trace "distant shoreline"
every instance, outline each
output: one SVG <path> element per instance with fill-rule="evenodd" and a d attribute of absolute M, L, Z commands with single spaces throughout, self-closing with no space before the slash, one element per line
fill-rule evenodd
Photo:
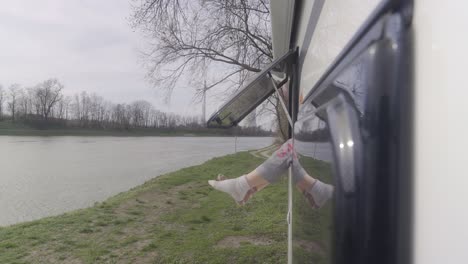
<path fill-rule="evenodd" d="M 43 130 L 35 129 L 0 129 L 0 136 L 76 136 L 102 136 L 125 137 L 171 137 L 175 136 L 180 137 L 234 137 L 234 134 L 223 133 L 218 130 L 211 133 L 203 131 L 204 132 L 180 131 L 176 130 L 172 131 L 144 130 L 137 129 L 133 130 L 96 129 L 47 129 Z M 270 137 L 274 135 L 236 135 L 239 137 Z"/>
<path fill-rule="evenodd" d="M 2 120 L 0 123 L 0 136 L 103 136 L 126 137 L 166 137 L 170 136 L 191 137 L 214 137 L 225 136 L 232 137 L 236 136 L 243 137 L 270 137 L 275 136 L 273 132 L 263 130 L 257 127 L 238 127 L 226 129 L 216 128 L 208 128 L 200 126 L 189 127 L 185 126 L 161 127 L 155 127 L 149 126 L 145 127 L 127 126 L 121 127 L 105 126 L 93 126 L 89 125 L 84 127 L 65 123 L 59 120 L 47 122 L 43 121 L 19 120 L 15 123 L 10 120 Z"/>

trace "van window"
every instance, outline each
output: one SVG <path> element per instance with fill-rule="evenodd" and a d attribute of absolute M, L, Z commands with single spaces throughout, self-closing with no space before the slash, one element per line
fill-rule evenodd
<path fill-rule="evenodd" d="M 323 207 L 319 209 L 314 209 L 303 193 L 295 189 L 293 193 L 292 227 L 293 261 L 295 263 L 310 263 L 312 259 L 316 263 L 331 263 L 332 247 L 331 240 L 333 228 L 333 201 L 328 203 Z M 296 122 L 294 133 L 295 138 L 294 145 L 300 163 L 309 175 L 325 183 L 334 185 L 334 181 L 332 171 L 333 154 L 327 124 L 313 113 L 315 109 L 312 107 L 306 111 L 302 111 L 304 118 Z"/>
<path fill-rule="evenodd" d="M 276 83 L 277 87 L 281 87 L 288 80 L 287 71 L 288 62 L 295 57 L 295 50 L 291 50 L 273 62 L 267 67 L 259 73 L 254 76 L 246 85 L 229 100 L 216 112 L 211 116 L 207 123 L 208 127 L 228 128 L 236 125 L 253 110 L 275 92 L 273 81 Z"/>
<path fill-rule="evenodd" d="M 301 88 L 303 97 L 308 94 L 325 71 L 332 63 L 350 40 L 381 1 L 377 0 L 351 0 L 347 1 L 333 0 L 322 1 L 316 0 L 309 9 L 305 8 L 302 15 L 298 38 L 296 43 L 300 48 Z M 318 20 L 313 21 L 315 16 L 318 16 Z"/>

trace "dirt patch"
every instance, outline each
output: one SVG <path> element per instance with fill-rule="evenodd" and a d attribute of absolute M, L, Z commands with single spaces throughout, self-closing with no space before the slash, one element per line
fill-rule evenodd
<path fill-rule="evenodd" d="M 114 210 L 117 215 L 126 215 L 133 208 L 141 208 L 150 209 L 151 214 L 145 214 L 146 217 L 150 217 L 152 221 L 153 220 L 174 207 L 174 202 L 180 202 L 177 195 L 180 191 L 186 190 L 193 186 L 193 183 L 189 183 L 176 186 L 164 192 L 157 189 L 152 189 L 142 193 L 138 194 L 134 199 L 130 199 L 123 203 L 119 205 L 120 206 Z M 146 212 L 149 210 L 145 210 Z"/>
<path fill-rule="evenodd" d="M 116 217 L 132 217 L 132 214 L 139 224 L 137 225 L 129 224 L 122 227 L 122 235 L 121 239 L 125 239 L 131 237 L 137 237 L 142 240 L 147 239 L 149 233 L 151 233 L 151 228 L 156 224 L 163 224 L 160 221 L 160 216 L 167 213 L 175 208 L 174 204 L 180 206 L 184 203 L 190 204 L 186 201 L 180 200 L 177 194 L 181 191 L 187 190 L 191 186 L 194 184 L 190 183 L 176 186 L 164 192 L 157 189 L 152 189 L 139 194 L 134 198 L 128 200 L 118 206 L 114 211 Z M 165 225 L 166 230 L 171 227 L 166 224 Z"/>
<path fill-rule="evenodd" d="M 318 242 L 303 240 L 296 240 L 295 243 L 296 243 L 302 248 L 307 251 L 311 253 L 316 253 L 323 256 L 325 255 L 325 251 L 322 246 L 317 243 Z"/>
<path fill-rule="evenodd" d="M 130 262 L 137 263 L 154 263 L 156 258 L 158 257 L 158 253 L 156 252 L 150 252 L 146 254 L 145 255 L 136 257 L 137 258 L 129 262 L 124 262 L 127 263 L 132 263 Z"/>
<path fill-rule="evenodd" d="M 68 257 L 61 259 L 60 259 L 56 256 L 54 251 L 47 249 L 40 249 L 38 250 L 34 250 L 30 252 L 28 258 L 27 256 L 26 261 L 29 263 L 56 263 L 75 264 L 79 264 L 83 263 L 82 261 L 73 257 L 68 256 Z"/>
<path fill-rule="evenodd" d="M 275 241 L 273 240 L 265 237 L 257 236 L 227 236 L 221 240 L 217 243 L 216 247 L 223 248 L 237 248 L 244 244 L 250 244 L 260 246 L 265 246 L 270 245 Z"/>

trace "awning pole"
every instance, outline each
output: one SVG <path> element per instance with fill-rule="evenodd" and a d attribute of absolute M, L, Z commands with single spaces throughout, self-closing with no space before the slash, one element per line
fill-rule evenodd
<path fill-rule="evenodd" d="M 279 91 L 279 89 L 271 74 L 271 72 L 268 72 L 268 74 L 272 82 L 273 86 L 275 90 L 278 95 L 279 99 L 283 109 L 285 112 L 289 123 L 291 127 L 293 127 L 293 123 L 291 117 L 284 101 Z"/>

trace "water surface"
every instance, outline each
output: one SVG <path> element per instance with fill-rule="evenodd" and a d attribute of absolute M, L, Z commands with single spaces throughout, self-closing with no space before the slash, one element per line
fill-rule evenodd
<path fill-rule="evenodd" d="M 235 152 L 235 139 L 231 137 L 44 137 L 28 137 L 0 136 L 0 225 L 6 225 L 40 218 L 90 206 L 111 196 L 141 184 L 156 176 L 185 167 L 200 164 L 211 158 Z M 268 146 L 272 143 L 272 138 L 251 138 L 243 137 L 237 139 L 237 151 L 256 149 Z"/>

